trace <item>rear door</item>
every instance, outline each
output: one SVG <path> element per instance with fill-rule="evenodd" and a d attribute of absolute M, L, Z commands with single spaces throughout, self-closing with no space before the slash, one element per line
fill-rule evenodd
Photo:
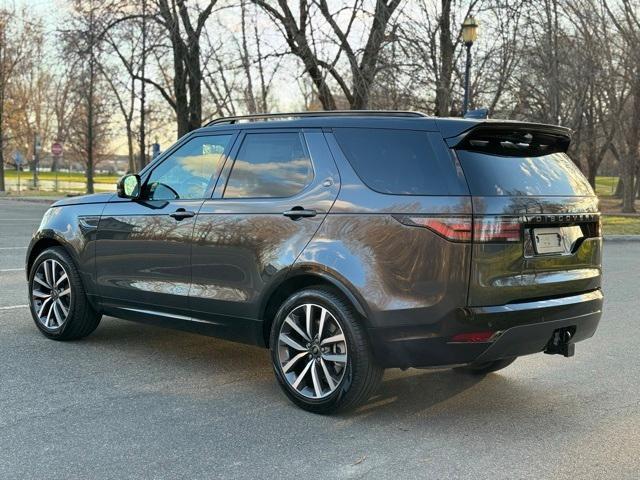
<path fill-rule="evenodd" d="M 218 334 L 227 338 L 253 342 L 259 341 L 262 329 L 259 317 L 262 305 L 270 289 L 286 276 L 289 268 L 316 232 L 334 201 L 339 189 L 339 176 L 323 135 L 320 130 L 302 130 L 250 129 L 240 135 L 230 159 L 226 163 L 212 198 L 204 202 L 197 217 L 194 234 L 191 303 L 194 317 L 214 323 L 220 328 Z"/>
<path fill-rule="evenodd" d="M 499 124 L 478 127 L 466 136 L 455 149 L 473 196 L 474 226 L 469 305 L 482 306 L 569 295 L 600 288 L 601 260 L 601 244 L 597 198 L 588 182 L 566 153 L 570 139 L 567 131 L 553 127 Z"/>

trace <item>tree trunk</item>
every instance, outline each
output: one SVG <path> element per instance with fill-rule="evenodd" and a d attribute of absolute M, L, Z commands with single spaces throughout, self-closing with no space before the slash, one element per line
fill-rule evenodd
<path fill-rule="evenodd" d="M 254 94 L 253 80 L 252 75 L 250 61 L 250 53 L 248 48 L 247 37 L 246 14 L 246 4 L 244 0 L 240 1 L 241 15 L 241 60 L 245 78 L 247 82 L 245 90 L 244 98 L 247 111 L 250 114 L 258 113 L 256 98 Z M 258 55 L 258 62 L 260 59 Z"/>
<path fill-rule="evenodd" d="M 590 163 L 588 165 L 588 174 L 587 176 L 589 183 L 594 190 L 595 191 L 596 186 L 596 182 L 597 168 Z"/>
<path fill-rule="evenodd" d="M 189 132 L 189 108 L 187 92 L 187 80 L 181 55 L 176 51 L 174 49 L 174 61 L 175 75 L 174 80 L 175 102 L 175 108 L 178 134 L 178 138 L 180 138 Z"/>
<path fill-rule="evenodd" d="M 336 110 L 337 108 L 333 95 L 325 80 L 324 76 L 315 62 L 312 56 L 304 56 L 302 59 L 306 69 L 317 91 L 318 98 L 322 105 L 324 110 Z"/>
<path fill-rule="evenodd" d="M 5 192 L 5 181 L 4 158 L 4 142 L 3 119 L 3 105 L 4 104 L 0 103 L 0 193 Z M 0 102 L 4 102 L 2 96 L 0 96 Z M 0 88 L 2 88 L 2 85 L 0 85 Z"/>
<path fill-rule="evenodd" d="M 614 196 L 621 199 L 623 194 L 624 188 L 624 181 L 621 175 L 620 175 L 618 179 L 618 180 L 615 191 Z"/>
<path fill-rule="evenodd" d="M 625 163 L 624 170 L 624 179 L 623 198 L 622 213 L 635 213 L 635 198 L 634 169 L 632 165 L 630 165 L 635 159 L 630 152 Z"/>
<path fill-rule="evenodd" d="M 200 51 L 197 39 L 194 44 L 190 46 L 188 59 L 185 58 L 189 81 L 189 116 L 188 131 L 196 130 L 202 126 L 202 102 L 201 81 L 202 77 L 200 61 Z"/>
<path fill-rule="evenodd" d="M 146 110 L 146 82 L 141 81 L 140 98 L 140 114 L 139 137 L 139 171 L 147 165 L 146 149 L 146 137 L 145 122 Z M 140 69 L 140 77 L 145 79 L 146 61 L 146 49 L 147 39 L 146 16 L 146 0 L 142 0 L 142 40 L 141 45 L 142 47 Z M 133 84 L 132 86 L 132 93 L 133 91 Z"/>
<path fill-rule="evenodd" d="M 451 29 L 451 0 L 441 0 L 442 12 L 439 19 L 440 37 L 440 69 L 438 82 L 436 87 L 435 112 L 435 116 L 448 116 L 450 113 L 451 97 L 451 82 L 453 71 L 454 44 L 452 40 Z"/>
<path fill-rule="evenodd" d="M 387 3 L 387 0 L 377 0 L 372 24 L 359 67 L 354 73 L 352 81 L 353 83 L 352 91 L 351 108 L 356 110 L 368 108 L 371 89 L 378 71 L 378 62 L 385 38 L 385 32 L 391 16 L 399 4 L 399 0 L 395 0 Z M 349 62 L 356 66 L 356 60 L 354 59 Z"/>
<path fill-rule="evenodd" d="M 94 149 L 95 144 L 94 133 L 94 127 L 95 123 L 94 114 L 94 92 L 96 76 L 96 69 L 94 53 L 94 44 L 93 33 L 90 33 L 91 36 L 89 46 L 89 71 L 87 99 L 87 126 L 86 147 L 87 151 L 86 168 L 86 190 L 87 194 L 94 194 Z M 93 25 L 93 8 L 91 11 L 91 25 Z"/>
<path fill-rule="evenodd" d="M 625 182 L 623 194 L 623 204 L 622 213 L 635 213 L 635 208 L 636 186 L 634 182 L 636 167 L 640 153 L 640 78 L 636 77 L 634 80 L 633 93 L 633 108 L 630 128 L 627 137 L 627 151 L 625 156 L 624 169 L 624 176 Z M 640 70 L 636 72 L 640 76 Z"/>
<path fill-rule="evenodd" d="M 3 143 L 1 138 L 2 134 L 1 129 L 0 130 L 0 193 L 4 192 L 5 190 L 5 177 L 4 164 L 3 147 Z"/>
<path fill-rule="evenodd" d="M 7 83 L 5 65 L 7 53 L 6 42 L 6 25 L 0 25 L 0 107 L 0 193 L 5 191 L 5 181 L 4 158 L 4 131 L 3 127 L 4 123 L 4 114 L 5 96 Z"/>
<path fill-rule="evenodd" d="M 135 167 L 135 163 L 134 146 L 132 125 L 131 118 L 128 118 L 126 121 L 127 140 L 128 152 L 128 173 L 132 173 L 136 171 Z"/>

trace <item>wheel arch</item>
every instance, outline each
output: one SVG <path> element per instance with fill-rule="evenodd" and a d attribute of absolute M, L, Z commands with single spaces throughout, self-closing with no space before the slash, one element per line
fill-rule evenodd
<path fill-rule="evenodd" d="M 356 295 L 346 282 L 327 272 L 322 272 L 304 269 L 300 269 L 289 274 L 266 295 L 261 310 L 261 317 L 263 320 L 262 342 L 264 346 L 268 347 L 271 328 L 275 315 L 282 304 L 288 297 L 297 291 L 313 286 L 325 286 L 333 289 L 348 300 L 355 309 L 358 315 L 366 327 L 368 327 L 368 310 L 365 302 Z"/>
<path fill-rule="evenodd" d="M 82 273 L 79 267 L 79 261 L 73 246 L 61 238 L 55 235 L 42 235 L 33 239 L 27 253 L 26 262 L 26 276 L 28 282 L 30 275 L 32 266 L 37 257 L 46 249 L 54 247 L 61 248 L 70 258 L 80 275 L 80 281 L 87 294 L 87 298 L 90 303 L 95 309 L 99 309 L 99 304 L 91 293 L 92 291 L 87 289 L 90 282 Z"/>
<path fill-rule="evenodd" d="M 38 256 L 45 250 L 54 247 L 59 247 L 65 250 L 66 253 L 77 263 L 71 248 L 59 239 L 52 236 L 43 236 L 34 240 L 29 248 L 26 260 L 26 275 L 29 277 L 33 263 Z"/>

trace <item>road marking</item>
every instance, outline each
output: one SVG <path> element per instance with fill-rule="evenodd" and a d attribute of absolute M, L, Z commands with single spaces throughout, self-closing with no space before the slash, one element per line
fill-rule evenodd
<path fill-rule="evenodd" d="M 0 269 L 0 272 L 11 272 L 24 271 L 24 268 L 15 268 L 11 269 Z"/>
<path fill-rule="evenodd" d="M 27 249 L 27 247 L 0 247 L 0 250 L 12 250 L 23 249 Z"/>
<path fill-rule="evenodd" d="M 8 310 L 24 308 L 28 308 L 28 305 L 13 305 L 15 306 L 10 306 L 0 307 L 0 310 Z"/>

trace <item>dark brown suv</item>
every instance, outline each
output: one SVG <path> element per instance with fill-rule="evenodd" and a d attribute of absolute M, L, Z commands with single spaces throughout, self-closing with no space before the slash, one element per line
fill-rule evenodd
<path fill-rule="evenodd" d="M 225 118 L 185 136 L 137 175 L 127 175 L 118 183 L 118 192 L 66 199 L 48 209 L 26 255 L 31 308 L 37 327 L 48 337 L 62 341 L 91 334 L 103 314 L 197 332 L 270 348 L 274 371 L 283 391 L 295 404 L 317 413 L 353 407 L 371 396 L 386 367 L 454 366 L 465 372 L 484 373 L 504 368 L 519 356 L 539 352 L 572 355 L 575 343 L 593 336 L 601 315 L 601 240 L 597 196 L 567 155 L 571 132 L 561 127 L 504 121 L 429 118 L 414 112 L 334 112 Z"/>

